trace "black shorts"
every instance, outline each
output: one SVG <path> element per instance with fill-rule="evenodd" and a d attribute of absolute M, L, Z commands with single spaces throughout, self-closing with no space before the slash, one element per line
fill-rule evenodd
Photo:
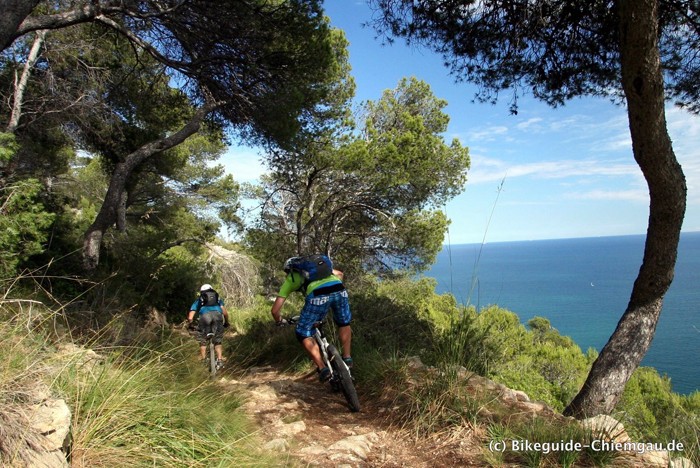
<path fill-rule="evenodd" d="M 208 333 L 214 333 L 213 342 L 218 345 L 222 343 L 224 332 L 224 321 L 223 314 L 216 312 L 208 312 L 203 314 L 199 317 L 198 326 L 199 330 L 198 339 L 200 345 L 206 345 L 206 337 Z"/>

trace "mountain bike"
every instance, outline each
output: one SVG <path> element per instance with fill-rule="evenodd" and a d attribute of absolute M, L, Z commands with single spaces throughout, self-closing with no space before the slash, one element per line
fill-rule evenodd
<path fill-rule="evenodd" d="M 215 349 L 215 345 L 213 339 L 215 334 L 211 332 L 206 334 L 206 346 L 207 350 L 205 356 L 205 364 L 207 369 L 209 370 L 210 376 L 213 379 L 216 375 L 217 371 L 222 368 L 221 364 L 217 359 Z"/>
<path fill-rule="evenodd" d="M 204 361 L 206 367 L 212 379 L 216 376 L 217 371 L 221 369 L 224 366 L 217 360 L 215 346 L 213 339 L 215 335 L 212 331 L 206 334 L 206 349 Z M 196 336 L 199 332 L 199 323 L 194 323 L 188 329 L 190 333 Z"/>
<path fill-rule="evenodd" d="M 329 343 L 323 328 L 325 321 L 314 322 L 313 326 L 315 331 L 313 337 L 319 347 L 322 359 L 325 364 L 331 371 L 331 376 L 328 381 L 333 391 L 342 391 L 351 411 L 356 412 L 360 411 L 360 404 L 350 369 L 343 360 L 341 354 L 334 345 Z M 287 319 L 287 321 L 291 326 L 298 321 L 299 317 L 295 316 Z"/>

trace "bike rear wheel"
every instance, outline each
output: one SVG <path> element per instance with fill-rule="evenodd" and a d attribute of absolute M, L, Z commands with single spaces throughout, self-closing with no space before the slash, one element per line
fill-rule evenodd
<path fill-rule="evenodd" d="M 210 339 L 208 345 L 209 365 L 209 369 L 211 378 L 215 377 L 217 370 L 217 362 L 215 350 L 215 346 L 213 340 Z"/>
<path fill-rule="evenodd" d="M 360 405 L 356 390 L 349 369 L 343 361 L 341 355 L 333 345 L 329 345 L 327 348 L 332 368 L 338 379 L 343 393 L 351 411 L 356 412 L 360 411 Z"/>
<path fill-rule="evenodd" d="M 216 359 L 215 348 L 213 342 L 209 342 L 209 367 L 210 375 L 213 379 L 215 377 L 217 369 L 216 364 Z"/>

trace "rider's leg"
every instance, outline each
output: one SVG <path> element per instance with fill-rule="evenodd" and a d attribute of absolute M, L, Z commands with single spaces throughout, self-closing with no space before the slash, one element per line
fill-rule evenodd
<path fill-rule="evenodd" d="M 200 318 L 200 323 L 198 329 L 198 340 L 200 349 L 200 360 L 204 360 L 206 357 L 206 345 L 207 341 L 206 338 L 206 334 L 208 330 L 206 323 L 204 319 Z"/>
<path fill-rule="evenodd" d="M 210 317 L 210 329 L 213 334 L 213 342 L 217 361 L 222 361 L 222 354 L 223 350 L 222 343 L 224 332 L 224 328 L 223 326 L 224 322 L 223 315 L 219 314 L 212 314 Z"/>
<path fill-rule="evenodd" d="M 347 326 L 342 326 L 338 328 L 339 339 L 340 339 L 342 350 L 342 357 L 351 357 L 351 343 L 352 333 L 350 325 L 345 325 Z"/>
<path fill-rule="evenodd" d="M 316 366 L 320 369 L 324 368 L 325 364 L 322 359 L 318 346 L 316 342 L 313 338 L 309 337 L 302 340 L 301 343 L 303 347 Z"/>
<path fill-rule="evenodd" d="M 331 295 L 331 300 L 334 320 L 338 328 L 339 339 L 341 340 L 342 354 L 343 358 L 347 358 L 351 357 L 351 345 L 352 333 L 350 325 L 352 319 L 352 315 L 350 309 L 347 291 L 344 290 L 336 292 Z"/>
<path fill-rule="evenodd" d="M 297 339 L 300 341 L 303 347 L 318 369 L 322 369 L 326 366 L 322 359 L 320 350 L 316 342 L 313 337 L 314 333 L 313 323 L 323 319 L 327 313 L 330 303 L 324 298 L 319 298 L 310 295 L 306 298 L 297 323 L 296 330 Z"/>

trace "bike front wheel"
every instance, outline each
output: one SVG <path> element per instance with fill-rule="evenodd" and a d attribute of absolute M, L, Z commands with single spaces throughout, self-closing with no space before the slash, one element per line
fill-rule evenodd
<path fill-rule="evenodd" d="M 358 396 L 349 370 L 347 366 L 343 361 L 341 355 L 333 345 L 328 345 L 328 353 L 333 371 L 340 384 L 340 386 L 351 411 L 356 412 L 360 411 L 360 405 Z"/>

